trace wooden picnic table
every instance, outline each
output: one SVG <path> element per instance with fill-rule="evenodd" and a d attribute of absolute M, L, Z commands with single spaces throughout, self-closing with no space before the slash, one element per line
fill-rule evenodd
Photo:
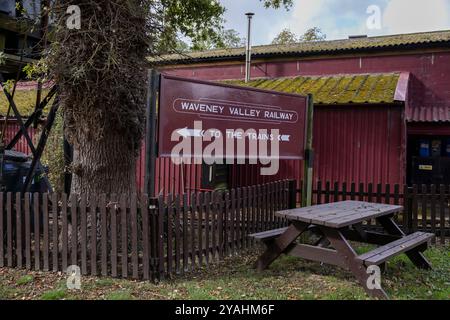
<path fill-rule="evenodd" d="M 256 233 L 250 236 L 263 241 L 266 246 L 265 252 L 258 258 L 256 266 L 259 271 L 264 270 L 283 253 L 310 260 L 338 266 L 350 270 L 369 295 L 382 299 L 388 298 L 386 292 L 380 287 L 369 286 L 368 281 L 371 274 L 367 271 L 368 266 L 376 265 L 384 268 L 386 260 L 404 252 L 412 262 L 419 268 L 429 269 L 431 266 L 422 253 L 427 248 L 429 240 L 435 236 L 433 234 L 417 232 L 406 236 L 394 221 L 393 216 L 402 210 L 403 206 L 355 201 L 338 202 L 276 212 L 277 217 L 285 218 L 291 222 L 290 227 Z M 378 245 L 380 246 L 369 252 L 358 255 L 348 241 L 354 241 Z M 306 231 L 311 231 L 318 236 L 318 240 L 313 244 L 297 243 L 297 238 Z M 384 230 L 384 233 L 364 230 L 362 222 L 376 220 Z"/>

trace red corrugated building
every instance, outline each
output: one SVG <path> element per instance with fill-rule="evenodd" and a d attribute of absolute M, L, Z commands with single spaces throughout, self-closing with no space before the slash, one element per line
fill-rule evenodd
<path fill-rule="evenodd" d="M 314 127 L 314 181 L 387 184 L 420 183 L 450 183 L 450 31 L 436 32 L 303 43 L 291 45 L 278 45 L 258 46 L 253 48 L 252 71 L 252 81 L 248 84 L 243 83 L 245 54 L 244 48 L 221 50 L 166 56 L 160 61 L 159 70 L 164 73 L 190 78 L 225 82 L 284 92 L 304 94 L 313 93 L 315 102 Z M 301 179 L 303 164 L 299 161 L 281 161 L 279 174 L 271 177 L 259 175 L 259 167 L 252 165 L 214 166 L 190 165 L 174 166 L 169 159 L 157 159 L 155 189 L 157 193 L 188 192 L 214 188 L 218 186 L 242 186 L 289 178 Z M 16 95 L 26 110 L 33 106 L 34 96 L 27 88 L 20 88 Z M 136 173 L 140 189 L 144 187 L 145 153 L 144 148 L 139 159 Z M 8 104 L 0 98 L 0 112 L 4 114 Z M 17 130 L 14 123 L 10 130 Z"/>
<path fill-rule="evenodd" d="M 315 152 L 314 181 L 396 184 L 415 182 L 450 183 L 450 31 L 433 32 L 376 37 L 362 37 L 343 40 L 302 43 L 290 45 L 271 45 L 254 47 L 252 55 L 252 81 L 247 84 L 243 83 L 245 68 L 245 48 L 198 52 L 164 57 L 160 70 L 164 73 L 183 77 L 232 83 L 277 91 L 304 94 L 313 93 L 315 102 L 314 127 L 314 146 Z M 279 178 L 301 178 L 302 164 L 298 161 L 284 161 L 277 177 L 260 177 L 256 167 L 245 165 L 229 167 L 228 185 L 239 186 L 258 183 Z"/>

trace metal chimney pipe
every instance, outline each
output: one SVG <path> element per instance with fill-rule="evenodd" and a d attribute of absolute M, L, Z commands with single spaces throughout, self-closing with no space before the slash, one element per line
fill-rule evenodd
<path fill-rule="evenodd" d="M 252 18 L 254 15 L 254 13 L 249 12 L 245 14 L 247 16 L 248 20 L 247 42 L 246 49 L 246 57 L 245 76 L 245 81 L 246 83 L 250 81 L 251 65 L 251 26 Z"/>

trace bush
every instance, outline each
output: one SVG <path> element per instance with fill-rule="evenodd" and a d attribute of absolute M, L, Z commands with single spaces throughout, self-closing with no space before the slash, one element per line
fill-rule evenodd
<path fill-rule="evenodd" d="M 49 170 L 49 179 L 55 192 L 64 192 L 64 175 L 65 171 L 64 154 L 64 135 L 62 110 L 60 109 L 57 114 L 54 123 L 47 141 L 47 144 L 44 150 L 41 160 L 44 166 L 48 166 Z M 42 134 L 42 126 L 40 129 Z"/>

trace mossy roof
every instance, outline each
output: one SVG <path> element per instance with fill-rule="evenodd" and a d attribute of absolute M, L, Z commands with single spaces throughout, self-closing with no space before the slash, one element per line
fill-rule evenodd
<path fill-rule="evenodd" d="M 14 101 L 22 117 L 26 117 L 32 114 L 34 110 L 36 102 L 37 92 L 35 84 L 22 84 L 17 86 L 14 96 Z M 0 89 L 0 116 L 6 116 L 9 106 L 8 101 L 2 89 Z M 50 89 L 46 86 L 47 87 L 43 88 L 41 97 L 44 98 L 48 93 Z M 48 104 L 44 110 L 44 114 L 50 109 Z M 10 116 L 15 116 L 11 108 Z"/>
<path fill-rule="evenodd" d="M 223 82 L 230 84 L 253 87 L 255 88 L 303 95 L 312 94 L 314 99 L 314 104 L 362 104 L 395 103 L 394 98 L 400 73 L 384 73 L 382 74 L 348 74 L 328 76 L 303 76 L 284 78 L 256 79 L 246 83 L 242 80 L 228 80 Z"/>
<path fill-rule="evenodd" d="M 360 103 L 364 104 L 369 103 L 395 103 L 394 97 L 400 75 L 400 73 L 384 73 L 382 74 L 350 74 L 323 76 L 306 76 L 275 78 L 265 78 L 255 79 L 246 84 L 243 80 L 232 80 L 222 81 L 225 83 L 237 85 L 254 87 L 256 88 L 303 95 L 311 93 L 314 97 L 315 104 L 341 104 Z M 34 111 L 37 91 L 35 89 L 33 84 L 22 85 L 16 89 L 14 100 L 22 116 L 27 117 Z M 9 106 L 8 102 L 3 92 L 0 92 L 0 116 L 5 116 Z M 45 97 L 49 91 L 49 87 L 43 88 L 42 97 Z M 49 109 L 49 104 L 44 111 L 44 115 Z M 14 116 L 11 110 L 11 116 Z"/>
<path fill-rule="evenodd" d="M 334 54 L 338 52 L 357 52 L 371 50 L 405 49 L 419 47 L 417 46 L 426 47 L 440 45 L 448 47 L 450 43 L 450 30 L 404 34 L 382 36 L 325 41 L 306 42 L 284 45 L 264 45 L 252 47 L 252 57 L 256 58 L 260 57 L 277 56 L 302 56 L 320 54 Z M 223 60 L 240 59 L 245 56 L 245 48 L 230 48 L 228 49 L 219 49 L 181 54 L 172 54 L 163 56 L 153 61 L 162 64 L 183 64 L 216 60 Z"/>

